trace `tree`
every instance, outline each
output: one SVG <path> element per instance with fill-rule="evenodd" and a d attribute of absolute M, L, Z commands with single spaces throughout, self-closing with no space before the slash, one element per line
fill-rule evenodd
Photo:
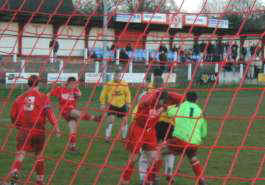
<path fill-rule="evenodd" d="M 104 0 L 107 5 L 108 5 L 109 11 L 121 12 L 125 13 L 132 12 L 151 12 L 168 13 L 173 10 L 177 8 L 176 7 L 174 0 Z M 90 13 L 95 10 L 96 6 L 99 10 L 102 5 L 103 0 L 73 0 L 74 7 L 84 13 Z"/>
<path fill-rule="evenodd" d="M 226 4 L 226 0 L 208 0 L 203 8 L 204 2 L 202 2 L 201 9 L 202 7 L 202 12 L 208 16 L 209 17 L 217 17 L 221 16 L 221 15 L 223 12 Z"/>
<path fill-rule="evenodd" d="M 230 24 L 229 27 L 233 29 L 236 29 L 240 28 L 241 24 L 245 21 L 243 30 L 245 31 L 254 30 L 259 30 L 264 27 L 264 12 L 265 10 L 264 5 L 264 1 L 260 0 L 255 1 L 251 0 L 208 0 L 205 7 L 204 6 L 203 12 L 209 16 L 210 17 L 223 18 L 228 19 Z M 255 24 L 252 23 L 255 22 Z"/>
<path fill-rule="evenodd" d="M 176 9 L 176 6 L 173 0 L 124 0 L 121 7 L 123 7 L 117 11 L 132 12 L 149 12 L 153 13 L 155 12 L 164 13 L 168 13 Z"/>

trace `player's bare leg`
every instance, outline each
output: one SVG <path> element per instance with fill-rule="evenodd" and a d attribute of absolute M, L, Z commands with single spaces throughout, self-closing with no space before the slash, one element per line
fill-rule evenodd
<path fill-rule="evenodd" d="M 164 160 L 165 170 L 164 174 L 166 177 L 168 182 L 170 182 L 174 183 L 174 179 L 171 179 L 173 174 L 174 163 L 175 161 L 176 155 L 171 152 L 167 146 L 164 146 L 161 152 L 162 156 Z"/>
<path fill-rule="evenodd" d="M 121 121 L 125 122 L 124 123 L 124 125 L 122 125 L 121 130 L 122 139 L 125 140 L 127 138 L 128 132 L 128 116 L 126 116 L 122 119 L 126 119 Z"/>
<path fill-rule="evenodd" d="M 159 176 L 156 175 L 159 174 L 160 168 L 161 170 L 162 162 L 159 150 L 158 152 L 156 149 L 155 151 L 148 151 L 146 152 L 148 161 L 148 165 L 149 167 L 147 171 L 147 175 L 144 181 L 144 183 L 146 182 L 154 185 L 158 185 L 159 183 Z"/>
<path fill-rule="evenodd" d="M 172 179 L 174 165 L 175 159 L 175 155 L 170 153 L 168 154 L 166 154 L 163 156 L 165 164 L 165 175 L 167 179 L 167 181 L 170 181 L 171 177 Z M 174 182 L 174 179 L 171 181 Z"/>
<path fill-rule="evenodd" d="M 203 169 L 201 165 L 200 166 L 200 162 L 197 157 L 198 156 L 192 156 L 192 157 L 188 155 L 187 155 L 188 157 L 193 170 L 193 171 L 197 177 L 200 177 L 199 181 L 199 185 L 207 185 L 205 178 L 202 174 Z"/>
<path fill-rule="evenodd" d="M 34 185 L 43 185 L 44 183 L 44 157 L 42 155 L 38 154 L 36 157 L 36 163 L 35 170 L 37 175 L 36 184 Z"/>
<path fill-rule="evenodd" d="M 10 179 L 10 184 L 16 184 L 16 183 L 18 179 L 19 172 L 21 168 L 23 160 L 24 160 L 26 153 L 26 151 L 22 150 L 18 151 L 17 151 L 15 159 L 11 167 L 10 171 L 6 177 L 4 179 L 4 184 L 8 182 Z"/>
<path fill-rule="evenodd" d="M 130 160 L 128 164 L 125 169 L 121 175 L 121 181 L 120 185 L 129 185 L 130 183 L 130 181 L 134 168 L 136 162 L 138 157 L 138 154 L 135 154 L 131 153 L 129 157 Z"/>
<path fill-rule="evenodd" d="M 138 169 L 139 167 L 138 171 L 139 171 L 140 184 L 143 184 L 145 176 L 146 176 L 146 172 L 148 167 L 148 162 L 146 154 L 144 151 L 141 151 L 140 154 L 140 156 L 138 160 Z"/>
<path fill-rule="evenodd" d="M 81 120 L 90 121 L 94 119 L 96 117 L 87 113 L 84 113 L 76 109 L 72 109 L 74 110 L 71 110 L 70 115 L 72 117 L 76 119 L 76 120 L 81 119 Z"/>
<path fill-rule="evenodd" d="M 76 147 L 77 139 L 77 124 L 76 120 L 70 120 L 68 123 L 70 131 L 69 136 L 69 146 L 68 148 L 69 152 L 76 153 L 78 151 Z"/>
<path fill-rule="evenodd" d="M 113 124 L 115 120 L 115 116 L 113 115 L 109 115 L 107 118 L 107 126 L 105 132 L 105 140 L 106 142 L 110 142 L 112 134 L 112 130 Z"/>
<path fill-rule="evenodd" d="M 94 116 L 87 113 L 83 113 L 80 111 L 76 109 L 72 109 L 70 113 L 70 117 L 73 118 L 73 119 L 68 122 L 70 130 L 69 141 L 69 148 L 68 148 L 70 152 L 74 153 L 78 153 L 78 149 L 76 148 L 77 138 L 77 120 L 82 119 L 80 120 L 85 120 L 89 121 L 95 118 L 94 117 Z"/>

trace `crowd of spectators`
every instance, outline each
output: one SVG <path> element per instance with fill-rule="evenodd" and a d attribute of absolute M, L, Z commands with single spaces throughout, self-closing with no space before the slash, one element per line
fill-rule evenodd
<path fill-rule="evenodd" d="M 131 59 L 137 62 L 153 60 L 161 62 L 168 62 L 177 61 L 181 63 L 186 62 L 196 62 L 200 61 L 211 62 L 219 62 L 225 59 L 234 62 L 238 61 L 243 62 L 249 59 L 255 55 L 259 57 L 261 52 L 261 48 L 257 45 L 253 44 L 250 46 L 244 46 L 240 48 L 239 44 L 236 41 L 232 42 L 224 42 L 218 41 L 214 42 L 210 41 L 200 41 L 202 42 L 195 41 L 192 47 L 186 47 L 179 45 L 178 47 L 174 45 L 170 47 L 162 44 L 156 49 L 135 49 L 129 44 L 124 48 L 119 48 L 120 61 L 126 61 Z M 90 50 L 92 58 L 99 59 L 106 58 L 110 58 L 114 59 L 116 55 L 117 48 L 113 45 L 104 52 L 102 48 L 94 48 Z"/>
<path fill-rule="evenodd" d="M 99 48 L 95 48 L 90 51 L 92 58 L 99 61 L 103 59 L 103 58 L 108 59 L 114 62 L 116 61 L 117 49 L 119 49 L 119 62 L 127 63 L 130 59 L 134 62 L 151 62 L 155 68 L 159 67 L 163 71 L 168 71 L 170 65 L 174 60 L 180 63 L 193 62 L 198 62 L 202 61 L 211 63 L 211 62 L 215 63 L 225 61 L 228 63 L 224 66 L 224 70 L 229 71 L 233 71 L 235 67 L 238 63 L 246 63 L 250 60 L 253 64 L 251 66 L 251 74 L 249 78 L 256 78 L 259 71 L 261 70 L 259 66 L 255 64 L 256 59 L 261 56 L 261 47 L 255 44 L 247 45 L 243 45 L 241 48 L 238 41 L 223 41 L 196 41 L 191 45 L 183 45 L 179 44 L 177 47 L 176 45 L 168 46 L 162 43 L 157 49 L 134 49 L 130 43 L 126 47 L 122 48 L 118 48 L 113 45 L 104 52 Z"/>

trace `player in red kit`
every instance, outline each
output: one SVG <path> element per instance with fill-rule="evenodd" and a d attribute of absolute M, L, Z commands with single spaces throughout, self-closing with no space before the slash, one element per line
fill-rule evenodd
<path fill-rule="evenodd" d="M 50 105 L 51 103 L 49 97 L 39 91 L 38 86 L 39 81 L 39 77 L 33 74 L 28 80 L 28 85 L 30 88 L 16 99 L 11 109 L 11 113 L 10 114 L 12 122 L 18 130 L 16 138 L 17 145 L 16 147 L 17 151 L 15 159 L 11 167 L 11 169 L 6 179 L 7 180 L 11 179 L 11 183 L 17 180 L 18 174 L 22 164 L 22 162 L 27 152 L 34 152 L 37 159 L 35 165 L 35 169 L 37 174 L 37 178 L 36 185 L 42 185 L 44 178 L 44 159 L 42 156 L 42 152 L 45 140 L 45 131 L 46 117 L 49 121 L 54 127 L 58 136 L 60 132 L 58 127 L 58 123 L 56 118 L 52 110 Z"/>
<path fill-rule="evenodd" d="M 70 129 L 69 140 L 69 144 L 68 151 L 72 153 L 78 153 L 78 150 L 76 146 L 77 138 L 77 123 L 78 119 L 90 121 L 91 120 L 97 121 L 97 117 L 87 113 L 84 113 L 76 109 L 78 98 L 81 97 L 81 92 L 78 87 L 78 84 L 75 78 L 76 77 L 69 77 L 65 85 L 63 86 L 59 86 L 52 90 L 49 94 L 50 96 L 54 96 L 58 98 L 59 100 L 60 108 L 60 112 L 61 114 L 68 123 Z"/>
<path fill-rule="evenodd" d="M 134 166 L 137 159 L 139 153 L 141 149 L 146 152 L 148 160 L 149 166 L 147 172 L 147 176 L 145 182 L 152 183 L 154 182 L 156 174 L 159 173 L 162 164 L 160 158 L 159 153 L 157 149 L 158 145 L 156 130 L 156 125 L 159 120 L 161 113 L 166 110 L 167 106 L 181 102 L 182 96 L 174 93 L 168 93 L 166 90 L 158 89 L 151 92 L 143 96 L 140 101 L 138 107 L 136 114 L 132 123 L 130 127 L 129 133 L 126 145 L 126 149 L 130 152 L 130 156 L 129 161 L 124 171 L 121 176 L 121 181 L 122 185 L 126 185 L 130 183 L 130 179 L 133 172 Z"/>

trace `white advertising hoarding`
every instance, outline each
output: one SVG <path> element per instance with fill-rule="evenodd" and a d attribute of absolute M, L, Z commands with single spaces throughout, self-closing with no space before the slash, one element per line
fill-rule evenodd
<path fill-rule="evenodd" d="M 208 25 L 208 18 L 205 16 L 189 15 L 185 15 L 184 18 L 184 24 L 187 25 L 201 26 L 205 27 L 203 26 L 207 27 Z"/>
<path fill-rule="evenodd" d="M 137 23 L 141 23 L 141 14 L 117 14 L 116 17 L 116 21 L 119 22 L 126 22 Z"/>
<path fill-rule="evenodd" d="M 47 78 L 48 83 L 54 83 L 52 82 L 61 83 L 66 82 L 69 77 L 75 77 L 78 81 L 78 73 L 48 73 Z"/>
<path fill-rule="evenodd" d="M 144 82 L 145 74 L 146 73 L 126 73 L 122 75 L 123 79 L 122 77 L 123 81 L 124 81 L 128 83 L 142 83 Z"/>
<path fill-rule="evenodd" d="M 177 28 L 181 29 L 183 27 L 182 16 L 183 15 L 178 15 L 170 14 L 168 17 L 168 23 L 170 28 Z"/>
<path fill-rule="evenodd" d="M 165 83 L 175 83 L 176 81 L 176 74 L 174 73 L 163 73 L 162 77 Z"/>
<path fill-rule="evenodd" d="M 123 74 L 122 75 L 122 80 L 128 83 L 143 83 L 146 74 L 144 73 L 125 73 Z M 100 73 L 86 73 L 85 76 L 85 83 L 101 83 L 102 81 L 102 74 Z M 164 81 L 170 83 L 174 83 L 176 80 L 176 74 L 172 74 L 166 73 L 162 76 L 164 80 Z M 110 76 L 112 80 L 113 75 L 112 73 L 107 74 L 110 75 Z"/>
<path fill-rule="evenodd" d="M 39 73 L 6 73 L 6 84 L 27 84 L 28 80 L 28 78 L 32 75 L 39 75 Z"/>
<path fill-rule="evenodd" d="M 145 13 L 143 14 L 142 15 L 142 22 L 148 23 L 163 24 L 167 24 L 167 15 L 165 14 L 157 13 L 151 14 L 153 13 Z"/>
<path fill-rule="evenodd" d="M 208 19 L 208 27 L 213 28 L 219 28 L 228 29 L 229 27 L 229 21 L 227 20 L 210 19 Z"/>
<path fill-rule="evenodd" d="M 101 83 L 103 81 L 103 77 L 101 73 L 85 73 L 85 83 L 99 83 L 97 82 Z"/>

